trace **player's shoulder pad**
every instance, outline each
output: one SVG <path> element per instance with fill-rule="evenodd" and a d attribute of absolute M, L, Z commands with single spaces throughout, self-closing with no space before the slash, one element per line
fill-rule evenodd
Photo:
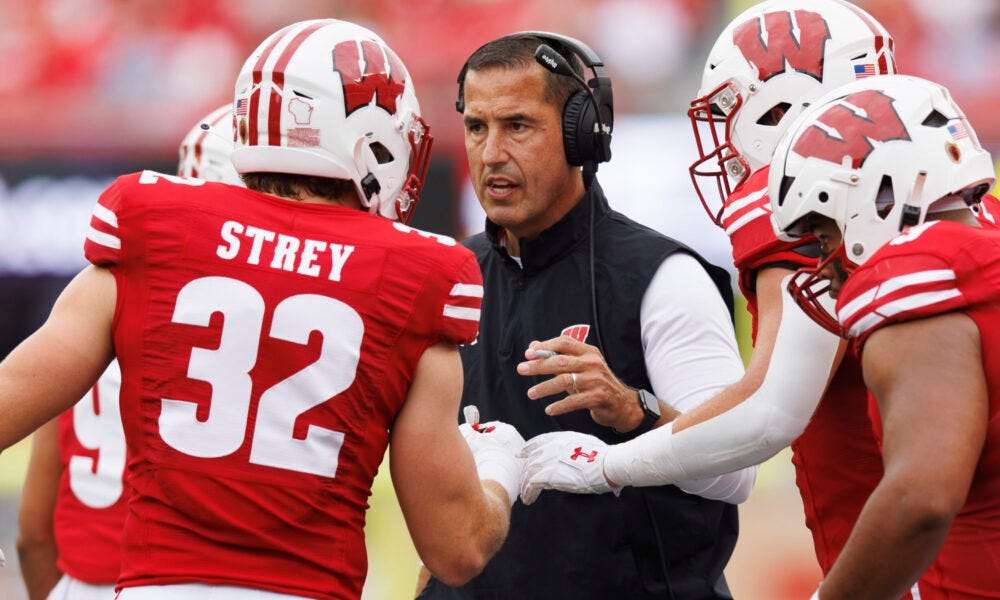
<path fill-rule="evenodd" d="M 1000 253 L 1000 235 L 986 233 L 981 229 L 953 222 L 933 221 L 912 228 L 883 246 L 863 265 L 854 271 L 845 283 L 838 297 L 837 316 L 852 338 L 863 338 L 882 325 L 926 317 L 967 307 L 979 293 L 982 270 L 1000 277 L 1000 259 L 994 260 L 987 256 Z M 997 249 L 983 257 L 983 244 Z M 984 260 L 994 264 L 990 268 Z"/>

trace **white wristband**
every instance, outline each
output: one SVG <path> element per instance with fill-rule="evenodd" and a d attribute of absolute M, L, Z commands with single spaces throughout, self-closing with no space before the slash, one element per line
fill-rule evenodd
<path fill-rule="evenodd" d="M 491 480 L 500 484 L 507 492 L 509 504 L 512 506 L 518 497 L 522 464 L 523 460 L 519 459 L 501 447 L 481 447 L 476 450 L 475 457 L 478 474 L 481 480 Z"/>

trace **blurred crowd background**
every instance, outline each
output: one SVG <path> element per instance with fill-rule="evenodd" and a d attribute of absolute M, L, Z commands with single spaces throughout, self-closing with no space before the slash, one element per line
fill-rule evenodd
<path fill-rule="evenodd" d="M 84 263 L 81 249 L 89 213 L 100 191 L 118 174 L 146 168 L 174 172 L 179 141 L 196 120 L 231 98 L 233 83 L 244 58 L 266 35 L 295 20 L 331 17 L 353 20 L 378 32 L 406 63 L 436 141 L 429 178 L 413 225 L 460 238 L 482 229 L 482 213 L 468 190 L 460 119 L 454 109 L 457 75 L 467 55 L 486 40 L 523 29 L 549 30 L 581 38 L 603 58 L 614 87 L 616 122 L 612 161 L 598 173 L 614 207 L 689 243 L 729 268 L 728 240 L 706 220 L 689 184 L 687 167 L 695 157 L 685 110 L 697 91 L 707 51 L 727 22 L 754 1 L 733 0 L 319 0 L 3 0 L 0 9 L 0 227 L 0 357 L 44 321 L 55 295 Z M 895 37 L 900 70 L 947 84 L 989 150 L 1000 152 L 1000 113 L 993 99 L 1000 79 L 1000 3 L 993 0 L 859 0 Z M 767 462 L 750 501 L 742 507 L 742 537 L 728 572 L 737 600 L 807 598 L 819 577 L 786 454 Z M 369 517 L 371 571 L 365 597 L 376 600 L 412 597 L 417 561 L 386 477 L 379 476 Z M 14 549 L 16 515 L 29 445 L 23 443 L 0 456 L 0 545 L 7 553 L 8 567 L 0 570 L 0 599 L 24 600 Z M 745 324 L 741 318 L 742 344 L 746 350 Z"/>

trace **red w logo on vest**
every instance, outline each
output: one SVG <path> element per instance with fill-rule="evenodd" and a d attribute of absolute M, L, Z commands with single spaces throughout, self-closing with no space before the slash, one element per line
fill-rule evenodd
<path fill-rule="evenodd" d="M 767 12 L 761 17 L 741 24 L 733 31 L 733 41 L 748 61 L 757 67 L 760 79 L 764 81 L 786 71 L 786 63 L 790 69 L 809 75 L 818 81 L 823 80 L 823 59 L 826 41 L 830 39 L 829 27 L 820 14 L 804 10 L 797 10 L 793 12 Z"/>
<path fill-rule="evenodd" d="M 374 99 L 377 105 L 391 114 L 396 114 L 396 98 L 403 93 L 408 75 L 404 65 L 392 50 L 373 41 L 363 39 L 360 50 L 354 41 L 337 43 L 333 51 L 333 69 L 340 73 L 343 84 L 345 101 L 345 115 L 351 114 L 354 110 L 369 105 Z"/>
<path fill-rule="evenodd" d="M 844 97 L 819 114 L 798 139 L 793 150 L 803 157 L 816 157 L 842 165 L 844 157 L 851 157 L 852 168 L 859 169 L 873 149 L 872 141 L 909 140 L 910 136 L 892 104 L 894 100 L 878 90 L 865 90 Z"/>
<path fill-rule="evenodd" d="M 566 327 L 562 330 L 560 335 L 572 337 L 574 339 L 582 343 L 585 343 L 591 326 L 587 324 L 577 324 Z"/>

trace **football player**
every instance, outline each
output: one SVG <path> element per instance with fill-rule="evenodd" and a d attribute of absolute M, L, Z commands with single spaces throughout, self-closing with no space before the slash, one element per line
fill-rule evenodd
<path fill-rule="evenodd" d="M 251 588 L 259 598 L 359 598 L 366 573 L 364 517 L 373 476 L 391 439 L 390 467 L 397 496 L 418 554 L 435 576 L 459 585 L 478 572 L 504 540 L 521 464 L 505 444 L 518 447 L 517 433 L 499 426 L 465 440 L 454 422 L 462 389 L 457 345 L 475 340 L 482 287 L 475 256 L 451 240 L 407 227 L 425 177 L 430 141 L 405 64 L 374 32 L 348 22 L 328 19 L 294 23 L 269 36 L 244 63 L 235 87 L 236 144 L 231 160 L 249 189 L 146 171 L 121 177 L 102 194 L 95 208 L 85 247 L 89 265 L 63 291 L 46 323 L 0 363 L 0 448 L 7 447 L 74 403 L 116 354 L 122 368 L 121 411 L 128 451 L 129 513 L 124 526 L 118 598 L 243 598 Z"/>
<path fill-rule="evenodd" d="M 882 449 L 885 474 L 865 505 L 847 543 L 815 598 L 898 598 L 919 578 L 912 596 L 928 600 L 963 598 L 1000 598 L 1000 280 L 1000 232 L 982 225 L 968 207 L 979 202 L 996 181 L 992 160 L 945 87 L 916 77 L 892 76 L 855 82 L 821 99 L 803 115 L 777 149 L 768 182 L 775 228 L 781 235 L 795 240 L 808 233 L 819 241 L 822 262 L 793 279 L 792 290 L 810 315 L 847 336 L 861 358 L 864 380 L 877 404 L 871 410 Z M 836 297 L 835 319 L 816 298 Z"/>
<path fill-rule="evenodd" d="M 121 562 L 119 547 L 126 512 L 124 472 L 126 461 L 125 442 L 119 408 L 120 368 L 114 359 L 92 389 L 68 411 L 38 429 L 33 435 L 31 459 L 22 492 L 18 520 L 18 550 L 22 577 L 31 600 L 56 599 L 93 600 L 113 598 Z M 179 148 L 178 175 L 243 185 L 230 160 L 233 147 L 232 107 L 228 103 L 202 118 L 184 138 Z"/>
<path fill-rule="evenodd" d="M 233 105 L 227 104 L 212 111 L 198 122 L 184 137 L 179 148 L 178 176 L 243 186 L 244 184 L 232 164 L 231 158 L 235 137 Z"/>

